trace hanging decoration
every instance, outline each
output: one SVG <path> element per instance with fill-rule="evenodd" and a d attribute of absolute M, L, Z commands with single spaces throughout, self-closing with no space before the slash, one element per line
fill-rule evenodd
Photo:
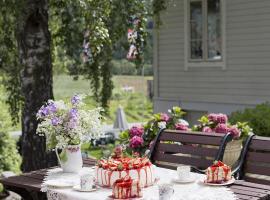
<path fill-rule="evenodd" d="M 128 30 L 127 38 L 128 40 L 129 46 L 129 50 L 126 57 L 129 61 L 135 61 L 137 67 L 140 67 L 143 61 L 143 49 L 145 44 L 145 40 L 147 33 L 145 29 L 146 23 L 147 20 L 143 17 L 137 16 L 132 16 L 130 20 L 130 27 Z"/>
<path fill-rule="evenodd" d="M 91 47 L 89 39 L 90 31 L 88 30 L 86 30 L 84 36 L 83 46 L 82 57 L 84 63 L 85 63 L 89 62 L 90 64 L 93 63 L 93 57 L 91 49 Z"/>

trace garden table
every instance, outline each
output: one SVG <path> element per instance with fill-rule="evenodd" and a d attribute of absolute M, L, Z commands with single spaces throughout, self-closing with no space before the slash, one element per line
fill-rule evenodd
<path fill-rule="evenodd" d="M 46 199 L 46 193 L 41 192 L 41 185 L 44 178 L 46 174 L 49 169 L 45 169 L 41 170 L 35 171 L 23 174 L 19 176 L 10 177 L 10 178 L 1 179 L 0 182 L 8 189 L 18 193 L 26 199 L 32 200 L 33 199 Z M 227 187 L 236 195 L 237 199 L 264 200 L 270 199 L 270 186 L 263 185 L 252 183 L 247 182 L 239 180 L 232 185 Z M 111 190 L 107 189 L 102 190 L 98 190 L 97 193 L 85 193 L 85 194 L 78 192 L 73 191 L 70 189 L 54 189 L 50 191 L 57 194 L 71 194 L 76 196 L 100 194 L 104 195 L 100 198 L 103 199 L 105 195 L 107 197 L 111 192 Z M 93 159 L 84 159 L 84 166 L 88 167 L 89 166 L 93 166 L 95 162 Z M 87 197 L 88 199 L 92 199 L 88 196 Z M 183 187 L 180 184 L 179 187 Z M 208 187 L 211 189 L 214 187 Z M 95 200 L 99 200 L 96 197 Z M 166 170 L 168 169 L 163 169 Z"/>

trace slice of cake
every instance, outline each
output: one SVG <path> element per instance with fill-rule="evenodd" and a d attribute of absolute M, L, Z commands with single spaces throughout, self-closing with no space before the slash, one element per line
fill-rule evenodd
<path fill-rule="evenodd" d="M 206 182 L 209 183 L 215 183 L 219 184 L 231 180 L 231 168 L 225 164 L 220 161 L 215 161 L 213 165 L 207 168 L 206 175 L 207 177 Z"/>
<path fill-rule="evenodd" d="M 138 181 L 135 181 L 128 176 L 124 177 L 126 178 L 122 178 L 115 181 L 113 185 L 113 192 L 112 197 L 116 199 L 127 199 L 132 198 L 141 197 L 142 195 L 141 187 Z"/>

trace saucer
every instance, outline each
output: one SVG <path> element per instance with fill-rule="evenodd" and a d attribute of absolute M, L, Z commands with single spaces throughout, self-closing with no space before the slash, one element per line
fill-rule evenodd
<path fill-rule="evenodd" d="M 200 182 L 204 183 L 203 184 L 211 186 L 225 186 L 233 184 L 235 181 L 235 180 L 233 177 L 232 179 L 226 182 L 221 183 L 217 184 L 219 183 L 207 183 L 205 180 Z"/>
<path fill-rule="evenodd" d="M 72 188 L 75 190 L 81 192 L 92 192 L 97 190 L 97 188 L 95 187 L 90 190 L 85 190 L 81 189 L 80 185 L 77 185 Z"/>
<path fill-rule="evenodd" d="M 182 184 L 195 182 L 196 181 L 196 177 L 195 176 L 191 176 L 185 179 L 181 179 L 175 178 L 174 177 L 172 181 L 176 183 L 182 183 Z"/>
<path fill-rule="evenodd" d="M 73 187 L 74 184 L 71 182 L 67 182 L 60 180 L 48 180 L 43 183 L 47 186 L 57 188 L 64 188 Z"/>
<path fill-rule="evenodd" d="M 107 200 L 143 200 L 143 198 L 141 197 L 137 197 L 125 199 L 118 199 L 114 198 L 111 194 L 110 196 L 108 196 Z"/>

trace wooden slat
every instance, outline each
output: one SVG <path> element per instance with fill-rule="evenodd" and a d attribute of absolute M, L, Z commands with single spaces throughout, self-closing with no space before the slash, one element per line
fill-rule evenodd
<path fill-rule="evenodd" d="M 42 180 L 34 179 L 29 177 L 19 176 L 13 176 L 15 177 L 10 177 L 6 179 L 2 179 L 1 181 L 3 185 L 14 186 L 27 189 L 27 190 L 40 191 L 41 187 Z"/>
<path fill-rule="evenodd" d="M 222 138 L 223 137 L 218 137 L 202 135 L 184 134 L 179 133 L 175 132 L 166 132 L 166 131 L 161 134 L 160 139 L 162 141 L 172 141 L 186 143 L 199 144 L 216 145 L 220 145 Z"/>
<path fill-rule="evenodd" d="M 261 198 L 255 197 L 251 197 L 247 195 L 236 194 L 236 196 L 239 200 L 243 200 L 241 199 L 246 200 L 258 200 Z"/>
<path fill-rule="evenodd" d="M 212 161 L 209 160 L 196 158 L 190 157 L 177 156 L 177 155 L 166 154 L 160 153 L 159 152 L 155 154 L 154 159 L 156 161 L 162 161 L 172 163 L 182 164 L 187 165 L 194 166 L 199 168 L 204 167 L 202 168 L 206 168 L 212 164 Z"/>
<path fill-rule="evenodd" d="M 190 145 L 186 145 L 170 144 L 161 143 L 157 144 L 157 151 L 161 151 L 165 152 L 168 151 L 174 153 L 190 154 L 193 155 L 204 156 L 215 157 L 217 153 L 218 149 L 212 148 L 194 147 Z"/>
<path fill-rule="evenodd" d="M 270 140 L 266 139 L 268 140 L 264 139 L 258 139 L 258 136 L 257 139 L 253 138 L 249 147 L 249 149 L 259 150 L 270 151 Z M 260 138 L 262 138 L 261 136 Z"/>
<path fill-rule="evenodd" d="M 256 192 L 252 190 L 246 191 L 248 190 L 242 190 L 233 188 L 229 188 L 236 194 L 247 195 L 247 196 L 254 197 L 259 197 L 261 198 L 266 196 L 268 195 L 263 193 L 257 192 Z"/>
<path fill-rule="evenodd" d="M 176 166 L 168 165 L 164 164 L 156 163 L 156 166 L 168 169 L 176 170 L 177 167 Z"/>
<path fill-rule="evenodd" d="M 257 188 L 261 189 L 268 190 L 270 191 L 270 185 L 262 184 L 261 184 L 250 182 L 243 180 L 236 180 L 234 183 L 234 185 L 238 185 L 252 188 Z"/>
<path fill-rule="evenodd" d="M 230 186 L 230 189 L 237 189 L 245 191 L 249 191 L 251 190 L 255 192 L 265 194 L 269 194 L 270 191 L 265 189 L 255 188 L 248 187 L 246 186 L 237 185 L 234 185 Z"/>
<path fill-rule="evenodd" d="M 259 179 L 251 177 L 245 176 L 244 178 L 245 180 L 253 183 L 263 184 L 269 186 L 270 186 L 270 181 L 262 179 Z"/>
<path fill-rule="evenodd" d="M 270 176 L 270 166 L 266 167 L 267 166 L 262 166 L 254 165 L 253 163 L 247 162 L 246 165 L 245 169 L 245 173 L 257 174 L 262 175 Z"/>
<path fill-rule="evenodd" d="M 257 152 L 253 152 L 249 151 L 247 154 L 247 159 L 250 163 L 250 161 L 254 162 L 269 163 L 270 163 L 270 152 L 264 153 Z"/>

